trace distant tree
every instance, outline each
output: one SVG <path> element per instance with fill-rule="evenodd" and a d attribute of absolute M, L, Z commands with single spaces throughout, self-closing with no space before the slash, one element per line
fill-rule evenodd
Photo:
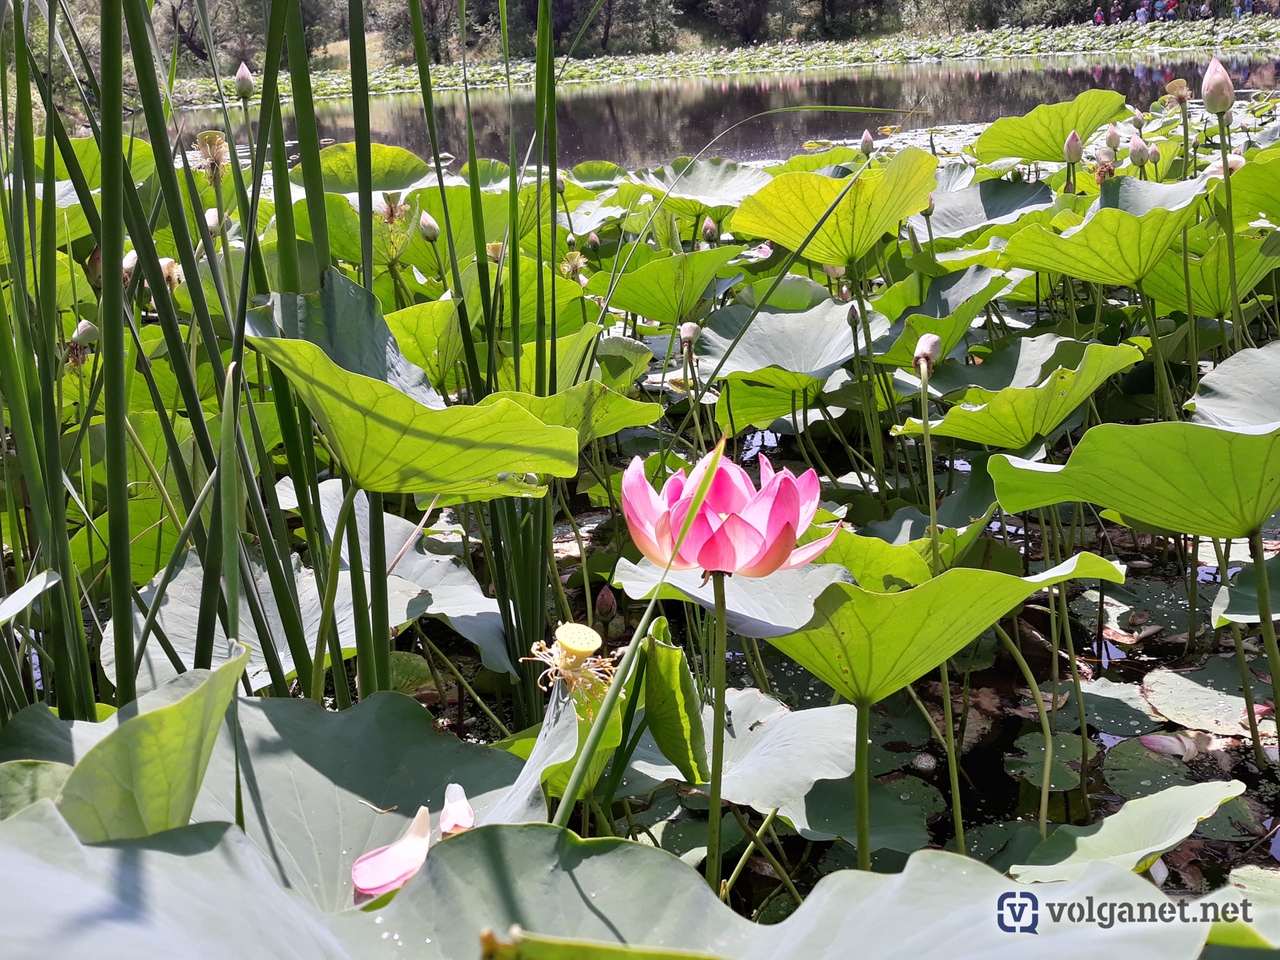
<path fill-rule="evenodd" d="M 742 43 L 751 43 L 760 38 L 769 10 L 769 0 L 707 0 L 707 9 L 720 25 L 737 36 Z"/>
<path fill-rule="evenodd" d="M 414 61 L 414 42 L 411 17 L 408 0 L 382 0 L 375 10 L 376 22 L 382 33 L 382 47 L 384 55 L 397 62 L 407 63 Z M 450 58 L 450 46 L 457 33 L 457 6 L 455 0 L 420 0 L 427 52 L 433 63 L 447 62 Z"/>

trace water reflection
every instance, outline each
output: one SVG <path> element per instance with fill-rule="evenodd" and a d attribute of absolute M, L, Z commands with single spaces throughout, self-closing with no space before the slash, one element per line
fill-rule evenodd
<path fill-rule="evenodd" d="M 1130 103 L 1145 107 L 1161 95 L 1168 81 L 1181 76 L 1198 90 L 1204 59 L 1180 53 L 1158 61 L 1081 56 L 872 66 L 834 71 L 602 85 L 568 85 L 559 90 L 559 157 L 564 166 L 590 159 L 611 160 L 627 167 L 650 165 L 695 152 L 724 131 L 713 153 L 742 160 L 778 160 L 798 152 L 806 140 L 856 138 L 863 128 L 901 122 L 908 129 L 960 123 L 988 122 L 1001 116 L 1022 114 L 1039 104 L 1069 99 L 1089 88 L 1105 88 L 1122 92 Z M 509 156 L 508 131 L 514 126 L 522 155 L 533 133 L 533 88 L 521 88 L 509 113 L 505 95 L 500 91 L 473 92 L 471 102 L 480 155 L 504 159 Z M 427 126 L 418 94 L 378 97 L 370 103 L 373 140 L 403 146 L 423 156 L 429 152 Z M 437 93 L 437 125 L 445 151 L 465 156 L 466 111 L 460 92 Z M 1224 60 L 1239 89 L 1276 89 L 1280 59 L 1244 56 Z M 350 101 L 319 101 L 316 116 L 321 137 L 340 142 L 353 139 Z M 870 106 L 882 111 L 870 114 L 786 113 L 759 118 L 730 131 L 732 125 L 759 112 L 785 107 Z M 219 112 L 191 110 L 182 116 L 186 131 L 220 126 Z M 293 137 L 294 117 L 286 112 L 286 134 Z"/>

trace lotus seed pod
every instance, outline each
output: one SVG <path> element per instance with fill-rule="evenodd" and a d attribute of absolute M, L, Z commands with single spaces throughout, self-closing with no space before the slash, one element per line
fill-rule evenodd
<path fill-rule="evenodd" d="M 419 223 L 419 233 L 426 242 L 434 244 L 438 239 L 440 235 L 440 228 L 437 222 L 427 211 L 423 211 L 420 216 Z"/>
<path fill-rule="evenodd" d="M 709 244 L 714 243 L 719 237 L 719 231 L 714 222 L 708 215 L 702 223 L 701 232 L 704 241 Z"/>
<path fill-rule="evenodd" d="M 136 250 L 130 250 L 125 255 L 122 262 L 123 276 L 126 281 L 131 279 L 138 262 L 138 255 Z"/>
<path fill-rule="evenodd" d="M 822 268 L 826 276 L 831 279 L 838 279 L 844 276 L 846 272 L 846 267 L 838 265 L 834 265 L 824 264 Z"/>
<path fill-rule="evenodd" d="M 593 231 L 589 235 L 586 244 L 586 249 L 593 254 L 598 253 L 601 243 L 599 236 Z"/>
<path fill-rule="evenodd" d="M 601 636 L 593 629 L 583 624 L 565 623 L 556 628 L 555 640 L 563 652 L 569 667 L 579 664 L 598 651 L 602 644 Z"/>
<path fill-rule="evenodd" d="M 605 623 L 613 619 L 617 611 L 616 596 L 607 584 L 602 587 L 595 600 L 595 612 L 598 619 Z"/>
<path fill-rule="evenodd" d="M 875 142 L 873 137 L 869 130 L 865 129 L 860 141 L 860 148 L 863 154 L 869 158 L 874 151 Z"/>
<path fill-rule="evenodd" d="M 687 347 L 691 347 L 699 339 L 701 332 L 701 327 L 695 322 L 689 321 L 681 325 L 679 333 L 682 346 Z"/>
<path fill-rule="evenodd" d="M 101 290 L 102 284 L 102 256 L 100 248 L 96 247 L 86 260 L 84 264 L 84 270 L 86 278 L 92 289 L 96 291 Z"/>
<path fill-rule="evenodd" d="M 1131 163 L 1140 168 L 1144 166 L 1148 162 L 1150 155 L 1150 149 L 1144 141 L 1136 133 L 1131 140 L 1129 147 L 1129 158 Z"/>
<path fill-rule="evenodd" d="M 1105 137 L 1105 142 L 1107 147 L 1114 151 L 1119 149 L 1121 141 L 1121 136 L 1117 126 L 1113 123 L 1108 126 Z"/>
<path fill-rule="evenodd" d="M 913 365 L 918 373 L 922 364 L 926 367 L 929 374 L 931 374 L 936 364 L 941 359 L 942 347 L 941 338 L 935 334 L 925 334 L 919 338 L 914 354 Z"/>
<path fill-rule="evenodd" d="M 234 89 L 236 97 L 242 101 L 247 101 L 253 96 L 255 84 L 253 76 L 245 63 L 241 62 L 234 79 Z"/>
<path fill-rule="evenodd" d="M 79 322 L 71 338 L 71 342 L 78 346 L 85 347 L 97 343 L 99 336 L 99 331 L 97 325 L 86 319 Z"/>
<path fill-rule="evenodd" d="M 1204 76 L 1201 91 L 1205 109 L 1210 113 L 1221 116 L 1231 109 L 1235 101 L 1235 91 L 1230 76 L 1217 58 L 1213 56 Z"/>
<path fill-rule="evenodd" d="M 1083 143 L 1077 131 L 1073 129 L 1064 142 L 1063 153 L 1065 162 L 1072 164 L 1079 163 L 1083 156 Z"/>

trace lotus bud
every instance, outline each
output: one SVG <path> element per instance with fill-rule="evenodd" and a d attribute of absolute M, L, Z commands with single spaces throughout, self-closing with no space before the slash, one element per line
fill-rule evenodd
<path fill-rule="evenodd" d="M 850 286 L 848 283 L 841 283 L 838 293 L 837 300 L 842 303 L 849 303 L 852 299 L 852 294 Z"/>
<path fill-rule="evenodd" d="M 1140 168 L 1144 166 L 1148 162 L 1150 154 L 1150 150 L 1146 143 L 1136 133 L 1131 140 L 1129 147 L 1129 159 L 1132 164 Z"/>
<path fill-rule="evenodd" d="M 827 265 L 823 264 L 822 270 L 829 279 L 838 279 L 844 276 L 846 272 L 846 267 L 837 265 Z"/>
<path fill-rule="evenodd" d="M 931 192 L 928 197 L 928 202 L 922 214 L 927 218 L 933 217 L 936 207 L 934 194 Z"/>
<path fill-rule="evenodd" d="M 1063 153 L 1065 162 L 1072 164 L 1078 163 L 1082 160 L 1083 154 L 1083 143 L 1077 131 L 1073 129 L 1064 142 Z"/>
<path fill-rule="evenodd" d="M 1235 101 L 1235 91 L 1230 76 L 1217 58 L 1213 57 L 1205 73 L 1201 90 L 1203 103 L 1207 112 L 1221 116 L 1231 109 Z"/>
<path fill-rule="evenodd" d="M 1141 131 L 1145 125 L 1146 121 L 1145 115 L 1140 111 L 1135 109 L 1132 116 L 1131 121 L 1134 127 L 1137 131 Z"/>
<path fill-rule="evenodd" d="M 216 238 L 221 231 L 224 222 L 224 218 L 220 217 L 216 208 L 207 208 L 204 213 L 205 222 L 210 234 Z"/>
<path fill-rule="evenodd" d="M 439 822 L 439 826 L 442 837 L 447 837 L 472 828 L 475 823 L 475 814 L 463 787 L 456 783 L 451 783 L 446 786 L 444 805 Z"/>
<path fill-rule="evenodd" d="M 1234 114 L 1233 110 L 1229 109 L 1223 114 L 1223 122 L 1228 129 L 1233 125 L 1234 119 Z"/>
<path fill-rule="evenodd" d="M 873 137 L 869 130 L 865 129 L 861 138 L 860 145 L 861 152 L 869 158 L 874 151 L 875 142 Z"/>
<path fill-rule="evenodd" d="M 913 367 L 918 373 L 922 365 L 926 366 L 927 373 L 932 374 L 934 367 L 941 360 L 942 342 L 939 336 L 935 334 L 925 334 L 918 339 L 913 360 Z"/>
<path fill-rule="evenodd" d="M 82 347 L 86 347 L 96 343 L 99 338 L 99 331 L 97 326 L 89 320 L 83 319 L 77 326 L 71 338 L 71 342 L 77 346 Z"/>
<path fill-rule="evenodd" d="M 689 321 L 681 325 L 679 332 L 682 347 L 690 349 L 699 338 L 701 333 L 701 327 L 695 322 Z"/>
<path fill-rule="evenodd" d="M 234 79 L 234 89 L 236 97 L 242 101 L 246 102 L 254 95 L 254 79 L 249 69 L 245 63 L 241 62 Z"/>
<path fill-rule="evenodd" d="M 1108 146 L 1104 146 L 1097 149 L 1097 159 L 1099 163 L 1114 163 L 1116 156 L 1115 150 Z"/>
<path fill-rule="evenodd" d="M 595 612 L 597 617 L 601 622 L 606 623 L 613 619 L 617 611 L 616 596 L 607 584 L 602 587 L 595 600 Z"/>
<path fill-rule="evenodd" d="M 184 278 L 181 268 L 176 261 L 170 258 L 161 258 L 160 264 L 166 285 L 170 291 L 174 290 L 182 283 Z"/>
<path fill-rule="evenodd" d="M 100 248 L 96 247 L 86 260 L 84 264 L 84 271 L 88 282 L 92 289 L 96 291 L 101 290 L 102 284 L 102 256 Z"/>
<path fill-rule="evenodd" d="M 122 262 L 123 275 L 125 282 L 131 279 L 138 262 L 138 255 L 136 250 L 130 250 L 125 255 Z"/>
<path fill-rule="evenodd" d="M 1149 148 L 1149 162 L 1154 165 L 1158 165 L 1161 158 L 1161 154 L 1157 144 L 1152 144 Z"/>
<path fill-rule="evenodd" d="M 847 313 L 847 321 L 851 328 L 856 327 L 860 322 L 860 313 L 856 301 L 850 301 Z"/>
<path fill-rule="evenodd" d="M 1119 149 L 1121 141 L 1121 136 L 1117 126 L 1113 123 L 1108 126 L 1105 137 L 1105 142 L 1107 147 L 1114 151 Z"/>
<path fill-rule="evenodd" d="M 572 233 L 569 233 L 566 238 L 566 246 L 569 251 L 574 251 L 576 247 L 576 239 Z"/>
<path fill-rule="evenodd" d="M 594 254 L 598 253 L 601 245 L 600 237 L 593 231 L 589 233 L 586 243 L 586 248 L 590 253 Z"/>
<path fill-rule="evenodd" d="M 709 216 L 705 217 L 701 227 L 701 233 L 704 241 L 709 244 L 714 243 L 719 237 L 719 231 L 714 222 Z"/>
<path fill-rule="evenodd" d="M 427 211 L 423 211 L 420 216 L 418 227 L 420 235 L 428 243 L 433 244 L 437 241 L 440 235 L 440 228 L 437 222 Z"/>
<path fill-rule="evenodd" d="M 556 180 L 556 190 L 559 195 L 564 195 L 566 190 L 566 182 L 564 176 L 558 174 Z"/>

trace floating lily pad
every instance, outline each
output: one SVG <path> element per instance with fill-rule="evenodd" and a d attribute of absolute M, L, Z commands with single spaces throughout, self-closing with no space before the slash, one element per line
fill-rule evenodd
<path fill-rule="evenodd" d="M 1054 736 L 1049 788 L 1054 791 L 1072 790 L 1079 785 L 1081 773 L 1081 743 L 1086 744 L 1085 751 L 1086 763 L 1096 755 L 1097 750 L 1091 741 L 1075 736 L 1061 734 Z M 1037 731 L 1026 733 L 1019 737 L 1014 746 L 1023 753 L 1023 757 L 1009 756 L 1005 759 L 1006 772 L 1039 788 L 1043 786 L 1045 747 L 1043 733 Z"/>
<path fill-rule="evenodd" d="M 873 780 L 869 786 L 871 850 L 891 849 L 908 853 L 926 846 L 930 839 L 924 822 L 941 808 L 941 796 L 936 796 L 937 808 L 932 802 L 937 791 L 912 777 L 888 785 Z M 779 808 L 779 815 L 789 821 L 799 834 L 809 840 L 827 840 L 839 837 L 855 846 L 856 830 L 855 784 L 851 778 L 818 781 L 804 798 Z"/>
<path fill-rule="evenodd" d="M 1103 776 L 1109 787 L 1125 799 L 1135 799 L 1155 794 L 1171 786 L 1186 786 L 1197 782 L 1184 761 L 1176 757 L 1157 753 L 1144 746 L 1136 737 L 1114 745 L 1107 751 L 1102 763 Z"/>
<path fill-rule="evenodd" d="M 1242 724 L 1245 707 L 1238 664 L 1234 656 L 1212 656 L 1202 669 L 1191 671 L 1177 671 L 1162 667 L 1148 674 L 1142 685 L 1143 695 L 1159 713 L 1180 726 L 1194 730 L 1202 730 L 1224 736 L 1248 736 L 1247 717 Z M 1266 702 L 1271 696 L 1270 687 L 1251 676 L 1251 686 L 1255 704 Z"/>

